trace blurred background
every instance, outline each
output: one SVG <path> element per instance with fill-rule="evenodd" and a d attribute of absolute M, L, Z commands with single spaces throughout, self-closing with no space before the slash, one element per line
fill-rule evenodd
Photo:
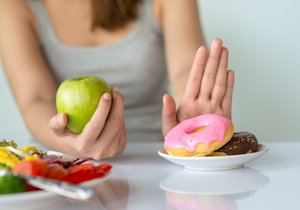
<path fill-rule="evenodd" d="M 216 37 L 222 38 L 225 46 L 230 50 L 230 68 L 234 69 L 236 76 L 233 106 L 233 120 L 237 131 L 249 131 L 255 134 L 260 142 L 279 141 L 300 141 L 300 25 L 300 0 L 266 0 L 262 1 L 238 0 L 199 0 L 199 9 L 202 23 L 207 43 Z M 2 69 L 0 60 L 0 138 L 12 139 L 18 142 L 27 141 L 30 137 L 18 110 Z"/>

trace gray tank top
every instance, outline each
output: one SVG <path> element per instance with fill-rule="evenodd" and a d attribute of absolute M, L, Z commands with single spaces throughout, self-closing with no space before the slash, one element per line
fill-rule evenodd
<path fill-rule="evenodd" d="M 116 42 L 111 44 L 88 47 L 76 47 L 67 45 L 61 42 L 55 33 L 42 1 L 38 0 L 29 0 L 30 6 L 39 24 L 39 30 L 38 34 L 41 48 L 49 66 L 53 71 L 58 83 L 68 78 L 76 77 L 86 75 L 97 75 L 102 77 L 112 86 L 118 86 L 125 99 L 125 120 L 127 131 L 127 140 L 132 141 L 154 141 L 162 140 L 161 125 L 162 96 L 167 90 L 167 73 L 165 61 L 162 35 L 158 23 L 153 15 L 152 4 L 150 0 L 144 0 L 139 7 L 139 18 L 133 29 L 127 36 Z"/>

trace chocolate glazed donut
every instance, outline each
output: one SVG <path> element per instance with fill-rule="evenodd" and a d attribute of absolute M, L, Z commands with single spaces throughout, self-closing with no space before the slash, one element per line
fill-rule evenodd
<path fill-rule="evenodd" d="M 213 153 L 212 155 L 218 156 L 225 155 L 234 155 L 250 153 L 255 152 L 258 150 L 258 143 L 257 139 L 254 134 L 253 134 L 249 132 L 238 132 L 234 133 L 231 139 L 232 140 L 227 141 L 229 142 L 214 152 Z"/>

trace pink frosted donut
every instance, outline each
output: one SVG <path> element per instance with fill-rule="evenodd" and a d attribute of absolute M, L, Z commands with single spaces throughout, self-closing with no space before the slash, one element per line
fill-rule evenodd
<path fill-rule="evenodd" d="M 232 122 L 227 118 L 214 114 L 205 114 L 183 121 L 169 131 L 165 138 L 164 147 L 168 154 L 176 156 L 205 156 L 210 154 L 224 145 L 230 140 L 232 136 L 234 131 L 234 127 Z"/>

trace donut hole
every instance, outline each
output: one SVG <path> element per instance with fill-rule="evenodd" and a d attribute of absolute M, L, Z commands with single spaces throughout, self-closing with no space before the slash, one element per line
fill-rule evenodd
<path fill-rule="evenodd" d="M 189 134 L 193 133 L 200 132 L 208 127 L 206 126 L 202 126 L 200 127 L 195 129 L 187 133 Z"/>
<path fill-rule="evenodd" d="M 189 135 L 199 132 L 200 132 L 207 128 L 207 126 L 201 126 L 195 129 L 193 128 L 191 128 L 185 131 L 186 134 Z M 194 140 L 196 140 L 192 138 L 187 140 L 187 144 L 191 146 L 194 146 Z"/>

